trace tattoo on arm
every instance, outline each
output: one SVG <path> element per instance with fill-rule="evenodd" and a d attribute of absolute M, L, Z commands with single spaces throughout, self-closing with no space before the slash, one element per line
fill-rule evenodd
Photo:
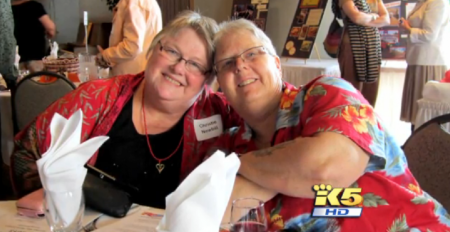
<path fill-rule="evenodd" d="M 252 153 L 255 157 L 259 157 L 268 156 L 272 155 L 274 151 L 279 150 L 284 148 L 295 141 L 292 140 L 290 141 L 289 141 L 276 145 L 272 147 L 267 148 L 255 151 L 252 152 Z"/>

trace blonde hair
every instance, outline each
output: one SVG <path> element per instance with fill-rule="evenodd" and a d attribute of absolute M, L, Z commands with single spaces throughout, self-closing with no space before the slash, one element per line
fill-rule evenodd
<path fill-rule="evenodd" d="M 237 20 L 228 21 L 222 22 L 219 26 L 219 30 L 215 35 L 213 41 L 214 46 L 217 47 L 217 46 L 225 35 L 232 33 L 236 33 L 240 31 L 248 31 L 252 33 L 262 44 L 267 50 L 269 54 L 274 55 L 272 56 L 277 56 L 275 48 L 272 42 L 268 36 L 259 28 L 252 22 L 248 20 L 244 19 L 239 19 Z"/>
<path fill-rule="evenodd" d="M 210 73 L 207 77 L 207 84 L 210 85 L 214 80 L 215 76 L 212 71 L 212 65 L 214 50 L 213 39 L 215 34 L 218 30 L 218 24 L 214 19 L 204 16 L 199 13 L 192 11 L 187 10 L 181 12 L 162 29 L 154 38 L 151 44 L 147 53 L 148 58 L 157 44 L 164 38 L 168 36 L 175 37 L 182 29 L 189 28 L 193 29 L 202 40 L 206 43 L 208 64 Z"/>

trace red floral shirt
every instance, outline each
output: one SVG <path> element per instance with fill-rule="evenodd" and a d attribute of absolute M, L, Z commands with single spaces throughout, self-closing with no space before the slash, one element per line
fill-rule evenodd
<path fill-rule="evenodd" d="M 40 181 L 36 167 L 36 162 L 47 150 L 50 145 L 51 136 L 49 127 L 54 114 L 57 113 L 67 118 L 81 108 L 83 112 L 82 142 L 92 137 L 107 135 L 117 117 L 126 103 L 132 96 L 144 77 L 144 72 L 136 75 L 126 75 L 84 83 L 74 90 L 52 104 L 29 125 L 15 137 L 15 148 L 11 158 L 12 179 L 15 188 L 19 195 L 23 195 L 41 187 Z M 220 115 L 224 129 L 237 125 L 240 119 L 229 106 L 222 94 L 207 90 L 202 93 L 194 104 L 188 111 L 184 119 L 184 140 L 182 162 L 180 175 L 182 180 L 196 167 L 203 161 L 206 152 L 218 137 L 198 141 L 195 133 L 194 120 L 207 118 L 214 115 Z M 88 163 L 94 165 L 98 154 L 95 154 Z"/>
<path fill-rule="evenodd" d="M 295 231 L 347 231 L 351 232 L 436 231 L 450 231 L 450 223 L 449 216 L 442 206 L 421 189 L 408 168 L 404 153 L 391 134 L 385 130 L 383 124 L 366 100 L 362 96 L 352 85 L 340 78 L 323 76 L 316 79 L 300 89 L 286 83 L 281 101 L 276 124 L 275 145 L 300 137 L 307 137 L 319 132 L 333 132 L 341 134 L 351 139 L 370 155 L 370 160 L 364 175 L 351 186 L 361 188 L 364 201 L 358 206 L 363 207 L 361 218 L 311 218 L 313 207 L 313 199 L 298 198 L 290 197 L 279 194 L 265 204 L 265 208 L 270 230 L 278 230 L 284 228 L 296 229 Z M 220 137 L 213 149 L 220 149 L 226 152 L 243 154 L 256 149 L 252 136 L 251 129 L 243 122 L 240 127 L 232 128 Z"/>

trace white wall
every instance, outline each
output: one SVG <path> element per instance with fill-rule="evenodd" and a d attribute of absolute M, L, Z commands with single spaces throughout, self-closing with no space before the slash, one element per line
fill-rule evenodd
<path fill-rule="evenodd" d="M 266 33 L 271 39 L 276 49 L 278 54 L 281 54 L 285 42 L 292 22 L 298 5 L 299 0 L 270 0 L 268 18 L 266 28 Z M 220 22 L 228 19 L 231 13 L 232 0 L 194 0 L 195 9 L 200 11 L 204 15 L 214 18 L 216 21 Z M 328 0 L 328 2 L 321 25 L 318 32 L 315 45 L 316 45 L 319 51 L 320 58 L 325 59 L 331 59 L 325 52 L 322 43 L 328 31 L 329 26 L 333 18 L 333 15 L 331 11 L 331 0 Z M 316 59 L 317 57 L 316 52 L 313 50 L 311 54 L 311 59 Z"/>
<path fill-rule="evenodd" d="M 45 9 L 56 25 L 58 33 L 55 39 L 58 43 L 62 43 L 75 42 L 78 34 L 79 24 L 83 19 L 83 11 L 89 11 L 89 21 L 94 23 L 103 22 L 112 22 L 112 12 L 109 10 L 105 0 L 36 0 L 44 5 Z"/>
<path fill-rule="evenodd" d="M 112 22 L 112 12 L 109 10 L 105 0 L 79 0 L 79 16 L 81 21 L 83 18 L 83 11 L 88 11 L 88 15 L 89 21 L 95 23 L 108 22 Z"/>
<path fill-rule="evenodd" d="M 55 22 L 58 33 L 56 36 L 55 40 L 59 43 L 75 42 L 78 30 L 79 14 L 78 10 L 79 8 L 79 1 L 73 0 L 36 0 L 43 4 L 47 12 L 54 22 Z M 75 10 L 69 10 L 71 9 L 77 9 Z"/>
<path fill-rule="evenodd" d="M 228 20 L 231 15 L 231 12 L 233 0 L 194 0 L 194 8 L 197 12 L 198 11 L 204 15 L 212 18 L 219 22 L 223 21 Z"/>

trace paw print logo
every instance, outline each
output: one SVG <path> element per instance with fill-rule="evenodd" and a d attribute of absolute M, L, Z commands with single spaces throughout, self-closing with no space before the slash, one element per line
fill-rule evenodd
<path fill-rule="evenodd" d="M 315 199 L 315 206 L 327 206 L 327 203 L 332 206 L 342 206 L 340 205 L 349 206 L 354 206 L 359 205 L 363 202 L 363 198 L 360 194 L 361 192 L 361 188 L 334 188 L 330 185 L 321 184 L 319 185 L 314 185 L 313 190 L 316 196 Z"/>
<path fill-rule="evenodd" d="M 316 192 L 315 205 L 320 206 L 325 206 L 327 203 L 327 197 L 332 189 L 333 189 L 331 185 L 319 184 L 321 185 L 314 185 L 313 187 L 313 191 Z"/>

